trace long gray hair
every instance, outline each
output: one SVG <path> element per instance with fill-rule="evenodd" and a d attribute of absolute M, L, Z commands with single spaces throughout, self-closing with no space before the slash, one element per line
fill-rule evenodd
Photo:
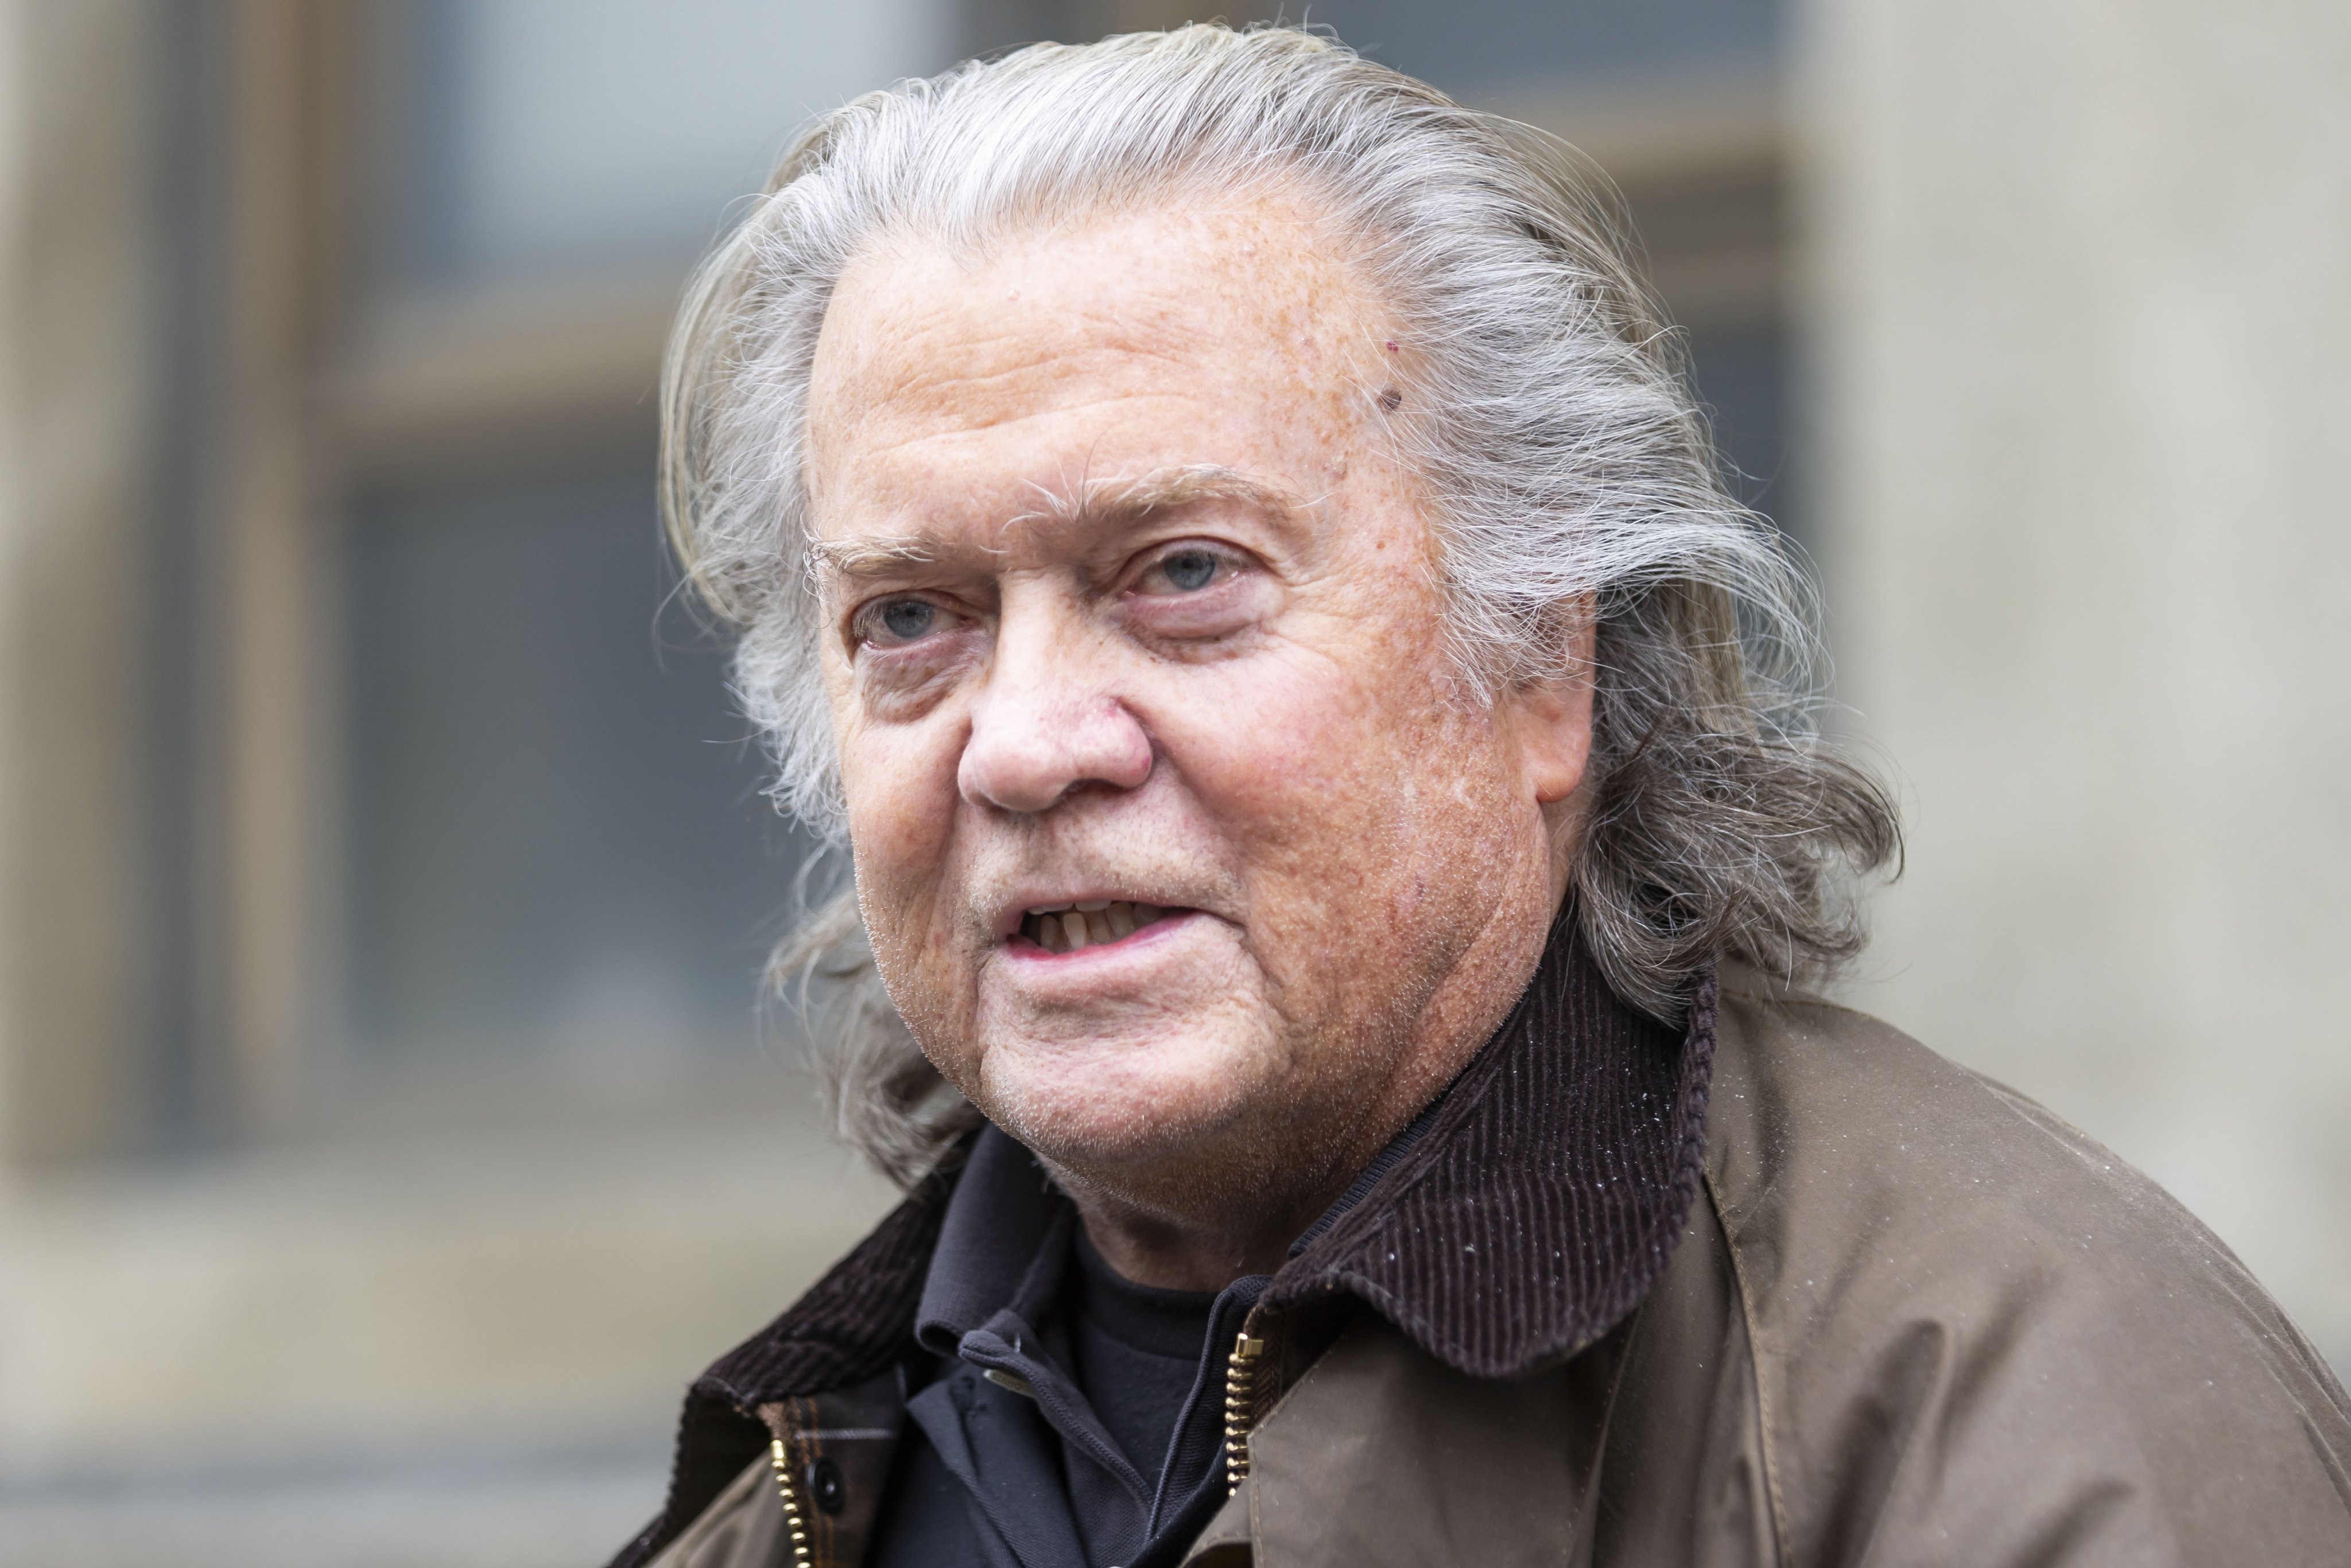
<path fill-rule="evenodd" d="M 672 538 L 698 592 L 738 632 L 737 690 L 777 762 L 776 802 L 836 846 L 845 838 L 838 761 L 819 668 L 820 624 L 807 546 L 801 445 L 812 356 L 834 283 L 852 258 L 883 236 L 974 253 L 999 235 L 1087 214 L 1203 198 L 1259 180 L 1302 188 L 1356 241 L 1356 264 L 1410 332 L 1422 371 L 1398 443 L 1433 495 L 1452 653 L 1471 691 L 1571 673 L 1580 618 L 1596 612 L 1592 810 L 1573 872 L 1573 915 L 1610 983 L 1628 1004 L 1670 1018 L 1704 965 L 1729 956 L 1791 981 L 1815 976 L 1860 948 L 1853 880 L 1899 855 L 1898 826 L 1886 792 L 1819 737 L 1816 613 L 1809 586 L 1768 525 L 1727 493 L 1673 333 L 1637 274 L 1628 231 L 1608 183 L 1566 146 L 1526 127 L 1464 110 L 1427 87 L 1302 30 L 1198 26 L 1075 47 L 1043 45 L 869 95 L 820 119 L 798 140 L 745 222 L 702 267 L 684 302 L 664 374 L 663 500 Z M 815 912 L 776 955 L 773 977 L 797 989 L 845 1135 L 902 1182 L 918 1178 L 977 1115 L 933 1071 L 887 1002 L 847 889 Z"/>

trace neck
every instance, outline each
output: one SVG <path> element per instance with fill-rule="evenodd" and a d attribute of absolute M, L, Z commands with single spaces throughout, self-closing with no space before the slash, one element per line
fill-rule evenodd
<path fill-rule="evenodd" d="M 1155 1286 L 1163 1291 L 1219 1291 L 1249 1274 L 1270 1274 L 1288 1260 L 1291 1242 L 1344 1192 L 1345 1179 L 1326 1197 L 1284 1205 L 1278 1213 L 1263 1213 L 1238 1225 L 1185 1225 L 1141 1211 L 1098 1189 L 1062 1177 L 1062 1184 L 1102 1261 L 1139 1286 Z"/>
<path fill-rule="evenodd" d="M 1302 1162 L 1310 1141 L 1294 1135 L 1286 1141 L 1287 1169 L 1250 1161 L 1249 1178 L 1236 1185 L 1196 1180 L 1184 1186 L 1196 1202 L 1152 1204 L 1050 1161 L 1045 1162 L 1076 1207 L 1096 1252 L 1125 1280 L 1162 1289 L 1215 1291 L 1247 1275 L 1276 1273 L 1288 1260 L 1291 1245 L 1329 1209 L 1451 1080 L 1450 1071 L 1413 1083 L 1407 1094 L 1378 1109 L 1345 1136 Z M 1199 1205 L 1201 1196 L 1223 1200 Z"/>
<path fill-rule="evenodd" d="M 1213 1292 L 1245 1276 L 1275 1272 L 1287 1259 L 1290 1244 L 1345 1189 L 1344 1179 L 1325 1197 L 1284 1207 L 1281 1213 L 1259 1216 L 1251 1222 L 1224 1226 L 1186 1225 L 1141 1212 L 1107 1195 L 1064 1178 L 1063 1185 L 1077 1207 L 1088 1238 L 1105 1262 L 1121 1276 L 1135 1283 L 1163 1289 Z"/>

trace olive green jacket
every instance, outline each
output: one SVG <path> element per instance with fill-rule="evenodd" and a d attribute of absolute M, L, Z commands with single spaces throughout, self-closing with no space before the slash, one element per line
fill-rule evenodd
<path fill-rule="evenodd" d="M 2041 1107 L 1855 1012 L 1726 982 L 1716 1021 L 1700 1190 L 1661 1274 L 1632 1313 L 1566 1359 L 1513 1378 L 1474 1377 L 1447 1365 L 1362 1305 L 1288 1349 L 1290 1374 L 1269 1379 L 1246 1440 L 1246 1476 L 1185 1558 L 1200 1568 L 1430 1568 L 1431 1564 L 1974 1565 L 2351 1564 L 2351 1415 L 2338 1380 L 2229 1249 L 2148 1179 Z M 848 1568 L 861 1555 L 887 1462 L 893 1420 L 884 1381 L 762 1408 L 779 1462 L 755 1462 L 652 1559 L 663 1568 L 776 1568 L 797 1561 Z M 862 1506 L 827 1517 L 776 1475 L 830 1450 L 851 1470 Z"/>

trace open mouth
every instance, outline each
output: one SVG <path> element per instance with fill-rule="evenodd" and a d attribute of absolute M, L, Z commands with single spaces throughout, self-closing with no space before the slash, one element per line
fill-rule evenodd
<path fill-rule="evenodd" d="M 1119 941 L 1147 926 L 1183 911 L 1132 901 L 1090 900 L 1071 904 L 1034 907 L 1022 917 L 1019 934 L 1048 952 L 1061 954 Z"/>

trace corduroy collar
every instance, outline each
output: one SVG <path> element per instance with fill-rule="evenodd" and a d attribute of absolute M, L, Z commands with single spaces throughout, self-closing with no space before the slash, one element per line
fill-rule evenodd
<path fill-rule="evenodd" d="M 1662 1275 L 1699 1187 L 1715 1036 L 1716 985 L 1711 970 L 1699 979 L 1678 1032 L 1635 1014 L 1612 994 L 1569 919 L 1561 921 L 1534 978 L 1504 1024 L 1441 1098 L 1302 1239 L 1260 1299 L 1265 1310 L 1280 1312 L 1344 1294 L 1366 1303 L 1438 1362 L 1476 1377 L 1517 1376 L 1575 1354 L 1628 1315 Z M 949 1188 L 935 1180 L 911 1197 L 776 1322 L 714 1364 L 687 1396 L 669 1505 L 631 1552 L 667 1539 L 693 1519 L 767 1441 L 749 1414 L 761 1406 L 861 1384 L 914 1354 L 915 1321 Z"/>
<path fill-rule="evenodd" d="M 1376 1168 L 1313 1229 L 1268 1288 L 1260 1307 L 1279 1312 L 1340 1291 L 1364 1301 L 1435 1359 L 1475 1377 L 1519 1376 L 1581 1351 L 1630 1313 L 1663 1273 L 1699 1187 L 1714 1045 L 1717 988 L 1710 971 L 1699 981 L 1680 1033 L 1635 1014 L 1614 998 L 1570 924 L 1563 923 L 1518 1007 L 1382 1173 Z"/>

